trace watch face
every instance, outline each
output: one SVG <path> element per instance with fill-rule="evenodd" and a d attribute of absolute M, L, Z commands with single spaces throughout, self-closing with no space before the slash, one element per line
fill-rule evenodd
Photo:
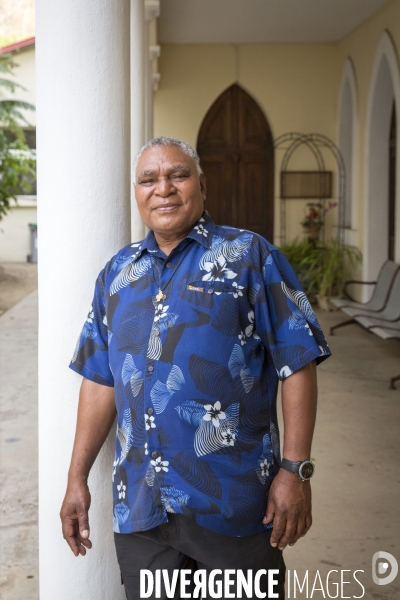
<path fill-rule="evenodd" d="M 299 475 L 301 478 L 306 480 L 310 479 L 313 475 L 315 470 L 315 467 L 313 463 L 309 461 L 306 461 L 300 466 Z"/>

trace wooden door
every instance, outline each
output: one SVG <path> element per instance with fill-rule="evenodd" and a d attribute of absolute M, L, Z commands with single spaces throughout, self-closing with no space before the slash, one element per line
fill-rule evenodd
<path fill-rule="evenodd" d="M 267 121 L 257 102 L 235 83 L 219 96 L 207 113 L 200 128 L 197 145 L 197 149 L 207 181 L 207 194 L 206 207 L 217 224 L 228 225 L 253 231 L 273 242 L 274 186 L 274 156 L 272 135 Z"/>

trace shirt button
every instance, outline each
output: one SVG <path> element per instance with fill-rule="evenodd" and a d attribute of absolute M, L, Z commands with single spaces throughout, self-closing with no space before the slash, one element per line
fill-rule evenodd
<path fill-rule="evenodd" d="M 152 452 L 151 455 L 153 459 L 155 459 L 159 457 L 159 456 L 158 452 Z"/>
<path fill-rule="evenodd" d="M 155 329 L 154 334 L 156 337 L 160 336 L 160 333 L 157 329 L 156 331 Z"/>
<path fill-rule="evenodd" d="M 166 263 L 166 267 L 169 268 L 173 267 L 172 266 L 171 262 L 167 262 L 169 263 Z"/>
<path fill-rule="evenodd" d="M 155 369 L 154 368 L 153 366 L 149 366 L 148 369 L 149 372 L 151 372 Z"/>
<path fill-rule="evenodd" d="M 151 415 L 155 412 L 154 411 L 152 408 L 149 408 L 147 411 L 148 414 Z"/>
<path fill-rule="evenodd" d="M 208 294 L 213 294 L 213 289 L 209 289 L 208 292 Z"/>

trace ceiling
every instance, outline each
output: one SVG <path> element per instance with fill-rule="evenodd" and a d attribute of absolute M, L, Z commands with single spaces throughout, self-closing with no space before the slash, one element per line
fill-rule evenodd
<path fill-rule="evenodd" d="M 362 22 L 386 4 L 390 0 L 161 0 L 161 14 L 159 20 L 159 43 L 234 43 L 238 44 L 257 43 L 272 43 L 331 42 L 338 41 L 358 27 Z"/>

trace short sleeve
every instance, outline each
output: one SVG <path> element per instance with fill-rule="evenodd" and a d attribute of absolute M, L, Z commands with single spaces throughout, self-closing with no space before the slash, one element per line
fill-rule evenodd
<path fill-rule="evenodd" d="M 108 332 L 107 321 L 104 298 L 104 284 L 105 270 L 102 270 L 96 281 L 93 301 L 80 335 L 70 364 L 70 368 L 86 378 L 100 384 L 112 387 L 114 386 L 114 379 L 109 365 L 108 342 Z"/>
<path fill-rule="evenodd" d="M 263 280 L 255 301 L 255 326 L 263 344 L 269 350 L 271 358 L 280 379 L 284 379 L 313 360 L 318 364 L 327 358 L 331 353 L 320 326 L 312 307 L 287 259 L 276 249 L 272 249 L 264 261 L 262 269 Z"/>

